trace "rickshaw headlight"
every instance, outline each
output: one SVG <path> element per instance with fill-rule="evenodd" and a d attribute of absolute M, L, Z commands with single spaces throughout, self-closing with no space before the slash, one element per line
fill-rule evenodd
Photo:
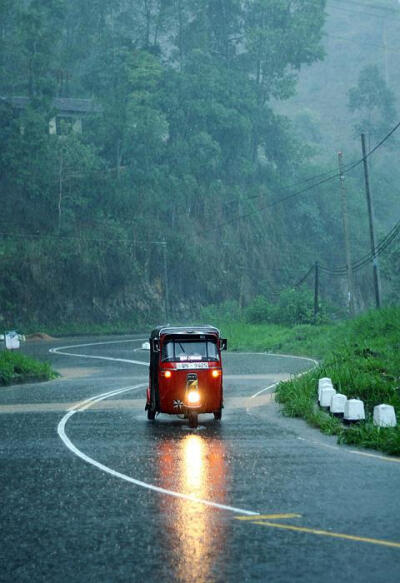
<path fill-rule="evenodd" d="M 172 374 L 173 373 L 169 370 L 167 370 L 163 372 L 163 376 L 166 378 L 171 378 Z"/>
<path fill-rule="evenodd" d="M 200 395 L 198 391 L 197 391 L 191 390 L 193 391 L 188 392 L 187 397 L 188 403 L 192 404 L 196 404 L 200 402 Z"/>
<path fill-rule="evenodd" d="M 214 378 L 218 378 L 220 376 L 221 372 L 221 371 L 217 369 L 213 369 L 211 374 L 212 374 L 213 379 Z"/>

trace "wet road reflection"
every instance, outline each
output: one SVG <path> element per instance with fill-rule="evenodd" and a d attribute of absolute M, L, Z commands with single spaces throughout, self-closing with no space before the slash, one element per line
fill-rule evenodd
<path fill-rule="evenodd" d="M 160 514 L 165 522 L 162 529 L 168 551 L 172 573 L 171 580 L 204 582 L 214 580 L 216 566 L 220 555 L 225 545 L 227 523 L 221 520 L 220 512 L 205 505 L 181 499 L 170 499 L 160 498 Z M 158 465 L 160 485 L 167 489 L 174 489 L 185 494 L 226 504 L 227 485 L 229 480 L 226 445 L 220 438 L 187 433 L 182 439 L 170 438 L 163 439 L 160 444 L 158 454 Z"/>

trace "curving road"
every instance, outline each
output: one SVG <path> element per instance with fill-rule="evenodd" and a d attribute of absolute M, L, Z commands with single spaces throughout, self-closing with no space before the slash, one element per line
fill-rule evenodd
<path fill-rule="evenodd" d="M 140 349 L 142 339 L 133 337 L 28 343 L 23 350 L 30 354 L 48 358 L 63 377 L 47 383 L 16 386 L 0 389 L 1 524 L 2 528 L 0 581 L 15 582 L 133 582 L 137 581 L 220 582 L 266 581 L 281 582 L 334 582 L 339 578 L 356 582 L 398 582 L 400 578 L 400 460 L 365 451 L 336 446 L 335 440 L 321 435 L 299 420 L 285 419 L 279 412 L 272 395 L 275 382 L 313 366 L 310 361 L 293 357 L 231 353 L 224 354 L 225 406 L 222 423 L 215 423 L 211 416 L 202 416 L 198 430 L 191 430 L 179 419 L 160 415 L 154 424 L 145 420 L 144 397 L 147 375 L 147 353 Z"/>

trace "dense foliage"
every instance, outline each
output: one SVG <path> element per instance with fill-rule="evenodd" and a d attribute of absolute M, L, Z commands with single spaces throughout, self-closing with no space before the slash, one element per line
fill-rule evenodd
<path fill-rule="evenodd" d="M 116 318 L 136 322 L 169 316 L 177 318 L 189 317 L 199 305 L 235 299 L 240 308 L 260 294 L 273 301 L 272 291 L 292 284 L 318 258 L 328 263 L 343 264 L 338 185 L 327 184 L 292 203 L 275 204 L 293 183 L 304 185 L 309 175 L 326 170 L 311 163 L 308 145 L 293 138 L 290 122 L 275 111 L 274 104 L 293 95 L 299 69 L 323 57 L 321 42 L 325 0 L 219 0 L 126 0 L 82 2 L 75 0 L 7 0 L 1 3 L 0 82 L 0 192 L 1 196 L 0 285 L 0 317 L 5 325 L 30 322 L 109 321 Z M 77 117 L 62 116 L 53 98 L 90 99 L 91 106 L 81 115 L 82 133 L 76 131 Z M 325 292 L 341 300 L 346 293 L 339 283 L 325 282 Z M 350 206 L 356 215 L 362 203 L 356 197 Z M 361 252 L 363 240 L 356 232 L 355 245 Z M 48 132 L 56 115 L 57 134 Z M 26 97 L 23 107 L 15 101 L 14 97 Z M 368 301 L 360 294 L 360 307 Z M 168 286 L 170 305 L 165 307 Z M 368 281 L 363 295 L 369 297 Z"/>

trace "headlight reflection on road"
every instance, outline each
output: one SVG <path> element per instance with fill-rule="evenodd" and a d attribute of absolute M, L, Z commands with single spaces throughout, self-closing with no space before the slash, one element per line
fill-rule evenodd
<path fill-rule="evenodd" d="M 217 520 L 217 515 L 220 511 L 206 505 L 178 498 L 174 502 L 168 501 L 168 513 L 164 513 L 167 505 L 163 503 L 163 512 L 166 516 L 169 548 L 174 572 L 173 579 L 177 581 L 195 581 L 201 583 L 214 580 L 213 567 L 224 545 L 225 533 L 224 522 Z M 186 436 L 181 440 L 164 441 L 160 454 L 163 450 L 168 455 L 160 457 L 162 487 L 178 491 L 196 498 L 224 503 L 227 474 L 224 443 L 220 439 L 206 438 L 192 434 Z"/>
<path fill-rule="evenodd" d="M 188 435 L 183 441 L 183 477 L 185 494 L 192 494 L 200 498 L 204 497 L 206 485 L 205 466 L 205 462 L 204 458 L 205 454 L 205 445 L 203 442 L 202 438 L 196 435 Z"/>

